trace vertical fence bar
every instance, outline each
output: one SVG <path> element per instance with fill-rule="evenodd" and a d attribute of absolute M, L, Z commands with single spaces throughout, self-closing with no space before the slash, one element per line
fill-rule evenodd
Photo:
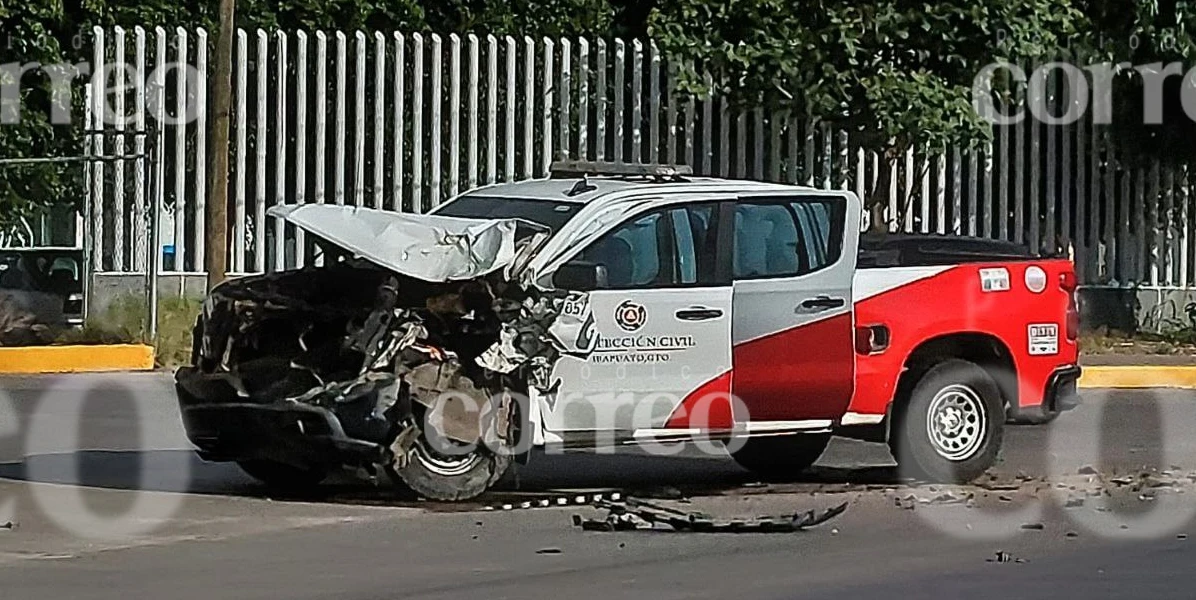
<path fill-rule="evenodd" d="M 91 162 L 92 190 L 91 256 L 93 256 L 92 267 L 95 272 L 105 271 L 104 251 L 105 219 L 105 193 L 104 161 Z M 104 135 L 100 132 L 104 131 L 105 93 L 105 83 L 100 76 L 92 75 L 92 114 L 95 122 L 88 125 L 95 133 L 92 137 L 91 150 L 95 156 L 104 156 Z M 98 26 L 93 29 L 94 46 L 93 55 L 94 74 L 101 74 L 105 72 L 105 55 L 106 49 L 104 29 Z M 159 65 L 165 64 L 164 49 L 158 56 Z M 161 108 L 160 117 L 164 114 L 164 101 L 158 104 Z M 164 68 L 158 70 L 164 77 Z M 164 39 L 159 44 L 164 47 Z"/>
<path fill-rule="evenodd" d="M 153 196 L 150 211 L 150 243 L 153 253 L 149 266 L 151 272 L 158 273 L 164 271 L 164 259 L 161 236 L 163 215 L 166 199 L 165 180 L 166 170 L 165 165 L 166 149 L 165 130 L 167 114 L 166 103 L 166 70 L 168 47 L 168 34 L 164 27 L 155 27 L 155 71 L 154 86 L 156 110 L 154 112 L 158 125 L 155 129 L 154 175 L 152 184 Z M 92 147 L 93 153 L 102 154 L 101 148 Z M 155 290 L 156 286 L 151 285 L 151 290 Z M 97 248 L 96 255 L 100 255 Z"/>
<path fill-rule="evenodd" d="M 516 136 L 515 115 L 515 107 L 517 103 L 516 85 L 517 73 L 516 69 L 517 53 L 517 45 L 514 37 L 506 36 L 506 62 L 505 129 L 504 181 L 511 181 L 515 179 L 516 152 L 515 147 Z"/>
<path fill-rule="evenodd" d="M 186 199 L 187 167 L 187 153 L 186 148 L 187 132 L 187 78 L 180 73 L 176 80 L 176 113 L 174 163 L 175 168 L 174 189 L 175 194 L 174 225 L 174 271 L 186 271 L 187 258 L 186 219 L 188 212 L 188 204 Z M 189 47 L 188 32 L 179 26 L 176 30 L 176 62 L 181 65 L 189 65 L 188 51 Z"/>
<path fill-rule="evenodd" d="M 461 75 L 461 48 L 460 37 L 454 33 L 449 36 L 450 55 L 449 80 L 449 143 L 448 197 L 455 197 L 459 190 L 460 157 L 461 153 L 460 140 Z"/>
<path fill-rule="evenodd" d="M 970 236 L 977 236 L 977 215 L 979 206 L 978 163 L 979 163 L 978 156 L 979 152 L 977 146 L 973 146 L 967 151 L 968 173 L 968 205 L 967 234 Z"/>
<path fill-rule="evenodd" d="M 1071 210 L 1072 184 L 1073 180 L 1072 167 L 1073 158 L 1072 151 L 1072 125 L 1062 125 L 1060 133 L 1060 142 L 1061 146 L 1060 155 L 1062 159 L 1060 165 L 1061 170 L 1060 177 L 1060 227 L 1062 235 L 1059 239 L 1065 253 L 1073 247 L 1073 242 Z"/>
<path fill-rule="evenodd" d="M 1188 270 L 1190 260 L 1189 253 L 1189 232 L 1191 228 L 1189 221 L 1191 217 L 1191 204 L 1193 200 L 1192 187 L 1193 182 L 1189 165 L 1183 165 L 1181 169 L 1180 181 L 1179 183 L 1181 192 L 1180 203 L 1180 222 L 1182 226 L 1180 233 L 1179 248 L 1179 286 L 1185 288 L 1189 285 Z"/>
<path fill-rule="evenodd" d="M 125 174 L 126 165 L 123 159 L 126 153 L 125 126 L 127 71 L 126 34 L 124 29 L 118 26 L 114 30 L 114 56 L 113 65 L 118 84 L 115 90 L 115 108 L 113 154 L 117 159 L 112 163 L 113 173 L 113 221 L 112 225 L 113 245 L 112 269 L 119 272 L 124 270 L 124 241 L 125 219 L 124 210 L 126 202 Z"/>
<path fill-rule="evenodd" d="M 740 178 L 746 178 L 747 174 L 747 162 L 746 158 L 747 144 L 747 123 L 746 114 L 743 109 L 738 110 L 735 122 L 736 126 L 736 149 L 735 153 L 736 157 L 735 177 Z"/>
<path fill-rule="evenodd" d="M 322 31 L 316 31 L 316 38 L 315 127 L 314 178 L 314 199 L 316 203 L 326 203 L 327 112 L 327 35 Z"/>
<path fill-rule="evenodd" d="M 706 79 L 706 93 L 703 100 L 702 115 L 702 173 L 708 175 L 712 173 L 713 150 L 714 146 L 712 137 L 713 135 L 713 87 L 711 76 L 707 74 Z"/>
<path fill-rule="evenodd" d="M 1131 228 L 1133 239 L 1131 262 L 1133 271 L 1133 282 L 1139 284 L 1147 282 L 1149 268 L 1146 261 L 1147 249 L 1147 226 L 1149 222 L 1149 216 L 1152 188 L 1157 193 L 1157 186 L 1151 186 L 1153 177 L 1149 170 L 1143 167 L 1137 167 L 1135 171 L 1135 189 L 1133 199 L 1134 205 L 1130 212 L 1134 216 Z"/>
<path fill-rule="evenodd" d="M 1046 125 L 1045 192 L 1044 198 L 1046 214 L 1045 239 L 1040 239 L 1034 249 L 1042 249 L 1044 246 L 1049 249 L 1055 249 L 1057 233 L 1057 203 L 1058 197 L 1056 188 L 1058 163 L 1058 125 Z"/>
<path fill-rule="evenodd" d="M 998 184 L 996 211 L 988 219 L 998 218 L 998 234 L 1001 240 L 1011 240 L 1009 228 L 1010 176 L 1009 164 L 1012 159 L 1017 171 L 1017 179 L 1013 182 L 1014 210 L 1019 215 L 1015 219 L 1013 236 L 1020 242 L 1022 238 L 1023 225 L 1020 221 L 1021 211 L 1021 194 L 1024 187 L 1023 170 L 1025 163 L 1023 153 L 1022 127 L 1019 123 L 1012 125 L 999 125 L 999 156 L 997 186 Z M 1009 142 L 1009 128 L 1014 127 L 1014 146 L 1012 154 Z M 1031 119 L 1025 119 L 1026 123 Z"/>
<path fill-rule="evenodd" d="M 554 42 L 549 38 L 544 38 L 543 43 L 542 115 L 541 134 L 542 138 L 541 161 L 542 168 L 539 175 L 547 175 L 550 169 L 553 153 L 553 112 L 555 104 L 554 75 Z"/>
<path fill-rule="evenodd" d="M 984 236 L 990 238 L 994 235 L 993 225 L 994 213 L 997 212 L 996 207 L 993 201 L 993 188 L 992 183 L 994 152 L 994 147 L 991 141 L 984 147 L 984 169 L 982 175 L 983 196 L 985 200 L 984 209 L 982 213 L 984 219 L 983 224 Z"/>
<path fill-rule="evenodd" d="M 626 53 L 625 44 L 622 39 L 616 39 L 615 46 L 614 69 L 614 104 L 612 108 L 614 120 L 614 131 L 613 158 L 614 162 L 623 162 L 626 157 L 624 145 L 624 114 L 626 105 L 624 101 L 626 64 L 625 59 Z"/>
<path fill-rule="evenodd" d="M 781 180 L 782 151 L 781 126 L 785 118 L 784 114 L 779 111 L 774 111 L 769 118 L 768 128 L 770 133 L 769 180 L 776 182 Z"/>
<path fill-rule="evenodd" d="M 441 164 L 441 159 L 443 151 L 441 142 L 442 128 L 441 112 L 443 103 L 442 67 L 443 57 L 442 38 L 437 34 L 431 34 L 431 87 L 430 126 L 429 189 L 430 209 L 439 205 L 440 201 L 442 179 Z"/>
<path fill-rule="evenodd" d="M 236 157 L 233 232 L 233 270 L 237 273 L 246 273 L 247 218 L 246 184 L 249 161 L 247 150 L 247 114 L 250 103 L 248 93 L 248 41 L 246 31 L 238 28 L 236 36 L 237 49 L 235 70 L 236 86 Z"/>
<path fill-rule="evenodd" d="M 787 183 L 795 184 L 799 181 L 798 168 L 799 144 L 798 144 L 800 120 L 797 112 L 790 112 L 788 115 L 786 136 L 787 140 L 788 154 L 786 158 L 786 169 L 785 179 Z"/>
<path fill-rule="evenodd" d="M 595 149 L 595 159 L 602 162 L 605 158 L 607 111 L 607 51 L 605 39 L 598 39 L 597 44 L 597 97 L 595 101 L 596 128 Z"/>
<path fill-rule="evenodd" d="M 498 144 L 497 115 L 497 101 L 499 92 L 498 83 L 498 47 L 497 38 L 492 35 L 487 35 L 487 111 L 486 122 L 487 126 L 486 163 L 486 183 L 494 183 L 497 179 L 497 148 Z"/>
<path fill-rule="evenodd" d="M 287 141 L 287 121 L 286 117 L 288 105 L 287 92 L 287 69 L 288 53 L 287 34 L 280 30 L 277 34 L 276 59 L 276 120 L 274 129 L 275 143 L 275 173 L 274 206 L 286 204 L 287 194 L 287 163 L 286 159 Z M 286 222 L 280 218 L 273 218 L 274 242 L 274 270 L 283 270 L 287 269 L 286 256 Z"/>
<path fill-rule="evenodd" d="M 1086 206 L 1091 207 L 1091 215 L 1089 219 L 1090 233 L 1086 257 L 1088 278 L 1081 280 L 1085 283 L 1096 283 L 1101 281 L 1101 274 L 1100 267 L 1102 252 L 1101 218 L 1103 202 L 1104 179 L 1101 172 L 1100 152 L 1103 146 L 1101 142 L 1101 131 L 1094 122 L 1089 121 L 1089 174 L 1090 196 Z"/>
<path fill-rule="evenodd" d="M 935 157 L 930 152 L 927 147 L 920 175 L 921 183 L 919 186 L 921 198 L 920 215 L 920 224 L 919 228 L 920 232 L 925 234 L 930 232 L 931 206 L 932 195 L 930 174 Z"/>
<path fill-rule="evenodd" d="M 267 93 L 268 77 L 267 73 L 268 45 L 268 34 L 263 29 L 257 29 L 257 51 L 254 58 L 256 81 L 255 126 L 254 144 L 255 150 L 255 217 L 253 223 L 253 232 L 255 267 L 258 272 L 266 272 L 265 250 L 266 207 L 267 121 L 269 110 L 267 106 Z"/>
<path fill-rule="evenodd" d="M 1032 249 L 1040 249 L 1041 243 L 1042 185 L 1041 170 L 1042 150 L 1040 125 L 1036 122 L 1027 118 L 1026 122 L 1030 130 L 1030 153 L 1028 166 L 1030 174 L 1029 189 L 1029 212 L 1027 216 L 1029 228 L 1029 236 L 1026 241 Z"/>
<path fill-rule="evenodd" d="M 961 174 L 962 170 L 961 166 L 962 154 L 960 148 L 956 145 L 951 148 L 952 155 L 951 158 L 952 169 L 951 180 L 953 188 L 952 197 L 952 214 L 950 232 L 956 235 L 963 235 L 962 220 L 962 183 Z"/>
<path fill-rule="evenodd" d="M 535 149 L 534 140 L 535 82 L 535 41 L 530 37 L 525 37 L 524 72 L 524 117 L 523 130 L 524 134 L 523 155 L 524 159 L 523 172 L 523 178 L 534 178 L 534 159 Z"/>
<path fill-rule="evenodd" d="M 1104 172 L 1104 187 L 1103 196 L 1105 200 L 1104 225 L 1105 223 L 1104 250 L 1105 278 L 1108 283 L 1116 283 L 1117 275 L 1117 251 L 1120 250 L 1116 234 L 1117 215 L 1116 208 L 1116 197 L 1117 193 L 1116 182 L 1117 172 L 1116 153 L 1111 143 L 1109 131 L 1102 127 L 1100 141 L 1105 153 Z M 1122 218 L 1126 218 L 1123 213 Z"/>
<path fill-rule="evenodd" d="M 633 163 L 642 163 L 643 133 L 643 122 L 642 107 L 643 85 L 642 73 L 643 59 L 643 45 L 639 39 L 632 39 L 632 79 L 631 98 L 632 106 L 631 129 L 631 159 Z"/>
<path fill-rule="evenodd" d="M 1174 246 L 1173 228 L 1174 218 L 1174 172 L 1171 166 L 1166 166 L 1162 173 L 1162 210 L 1155 223 L 1162 228 L 1162 236 L 1156 239 L 1160 248 L 1156 249 L 1159 264 L 1160 280 L 1165 285 L 1175 285 L 1173 252 Z"/>
<path fill-rule="evenodd" d="M 1087 205 L 1096 200 L 1095 195 L 1088 195 L 1086 162 L 1087 152 L 1087 124 L 1085 118 L 1077 122 L 1076 133 L 1076 141 L 1075 190 L 1077 199 L 1075 213 L 1075 236 L 1073 241 L 1074 255 L 1074 266 L 1076 270 L 1077 280 L 1081 283 L 1087 283 L 1088 224 Z"/>
<path fill-rule="evenodd" d="M 696 117 L 696 108 L 697 99 L 694 94 L 686 94 L 684 113 L 684 163 L 696 171 L 699 167 L 696 152 L 695 135 L 697 126 Z M 709 152 L 703 151 L 703 163 L 708 163 Z M 703 110 L 709 111 L 709 102 L 703 102 Z M 703 140 L 705 149 L 709 147 L 709 142 L 707 138 Z M 708 128 L 708 120 L 702 126 Z M 708 168 L 701 173 L 708 173 Z M 673 95 L 677 95 L 674 90 Z"/>
<path fill-rule="evenodd" d="M 666 157 L 663 162 L 668 163 L 681 163 L 677 153 L 677 139 L 679 132 L 677 121 L 679 113 L 675 82 L 677 77 L 676 70 L 676 62 L 665 62 L 663 68 L 666 69 L 663 84 L 663 97 L 667 103 L 665 135 L 666 139 Z M 659 49 L 653 44 L 654 55 L 659 55 Z M 687 123 L 686 132 L 690 130 Z"/>
<path fill-rule="evenodd" d="M 411 35 L 412 41 L 412 58 L 413 64 L 412 87 L 412 114 L 410 122 L 412 129 L 411 194 L 412 198 L 411 209 L 415 214 L 424 212 L 422 200 L 423 174 L 424 170 L 423 157 L 423 138 L 424 72 L 424 64 L 426 57 L 423 38 L 421 34 L 416 33 Z"/>
<path fill-rule="evenodd" d="M 570 155 L 571 106 L 572 66 L 572 48 L 569 39 L 560 39 L 560 66 L 559 113 L 558 120 L 559 132 L 558 139 L 559 149 L 556 155 L 563 160 L 568 159 Z"/>
<path fill-rule="evenodd" d="M 392 165 L 392 209 L 396 211 L 404 211 L 404 140 L 406 136 L 405 92 L 406 41 L 404 36 L 398 32 L 394 32 L 393 92 L 393 135 L 392 144 L 393 148 Z"/>
<path fill-rule="evenodd" d="M 362 207 L 365 203 L 365 152 L 366 142 L 365 137 L 366 97 L 366 66 L 367 40 L 364 32 L 358 31 L 355 34 L 355 82 L 354 125 L 354 166 L 353 193 L 355 206 Z"/>
<path fill-rule="evenodd" d="M 480 59 L 479 38 L 473 34 L 468 35 L 468 49 L 469 65 L 467 117 L 468 122 L 467 131 L 467 169 L 466 186 L 468 190 L 478 186 L 478 151 L 479 109 Z"/>
<path fill-rule="evenodd" d="M 1129 166 L 1129 160 L 1125 160 L 1120 166 L 1121 170 L 1121 180 L 1120 185 L 1118 231 L 1116 243 L 1116 254 L 1119 258 L 1117 281 L 1123 286 L 1129 285 L 1132 277 L 1134 244 L 1131 238 L 1131 224 L 1133 220 L 1132 202 L 1134 174 L 1134 170 Z"/>
<path fill-rule="evenodd" d="M 336 92 L 334 125 L 335 129 L 334 168 L 334 196 L 336 205 L 344 205 L 346 200 L 345 185 L 346 156 L 348 152 L 347 144 L 346 121 L 347 89 L 348 84 L 347 73 L 347 38 L 343 32 L 338 31 L 335 36 L 336 42 L 336 63 L 335 84 Z"/>
<path fill-rule="evenodd" d="M 578 116 L 579 120 L 578 135 L 578 158 L 583 161 L 590 161 L 589 142 L 589 64 L 589 41 L 585 38 L 580 38 L 578 42 L 579 46 L 579 56 L 578 65 L 579 69 L 578 80 Z"/>
<path fill-rule="evenodd" d="M 201 28 L 197 30 L 196 45 L 196 61 L 197 77 L 194 97 L 196 104 L 195 122 L 199 125 L 195 128 L 195 156 L 194 175 L 195 200 L 194 233 L 195 245 L 193 254 L 194 271 L 206 271 L 206 222 L 207 178 L 206 174 L 207 162 L 207 80 L 208 36 L 206 31 Z"/>
<path fill-rule="evenodd" d="M 133 244 L 133 267 L 135 271 L 147 271 L 148 245 L 146 210 L 146 166 L 149 162 L 145 160 L 146 146 L 146 98 L 148 93 L 146 77 L 147 68 L 146 55 L 146 30 L 138 25 L 134 30 L 135 68 L 134 127 L 138 133 L 134 140 L 134 152 L 137 157 L 134 162 L 134 200 L 132 222 Z"/>
<path fill-rule="evenodd" d="M 805 138 L 803 154 L 804 169 L 803 175 L 806 186 L 811 187 L 815 186 L 815 129 L 816 123 L 810 119 L 805 122 Z"/>
<path fill-rule="evenodd" d="M 649 79 L 649 112 L 648 116 L 649 124 L 649 138 L 647 159 L 649 163 L 657 163 L 659 158 L 660 134 L 660 125 L 659 120 L 661 108 L 660 103 L 660 58 L 658 50 L 654 42 L 649 41 L 648 49 Z M 663 162 L 669 163 L 673 160 L 671 158 Z"/>
<path fill-rule="evenodd" d="M 902 221 L 903 219 L 903 228 L 906 233 L 911 233 L 915 230 L 913 224 L 915 207 L 914 205 L 916 198 L 914 194 L 917 178 L 919 178 L 917 171 L 915 155 L 914 149 L 912 147 L 906 151 L 905 158 L 905 169 L 904 188 L 902 192 L 902 199 L 904 203 Z"/>
<path fill-rule="evenodd" d="M 730 176 L 730 123 L 728 107 L 728 102 L 725 97 L 719 96 L 718 101 L 719 116 L 718 123 L 718 132 L 717 137 L 719 141 L 719 167 L 718 174 L 721 178 Z M 712 141 L 709 145 L 713 146 Z"/>
<path fill-rule="evenodd" d="M 386 37 L 380 32 L 374 32 L 374 96 L 373 109 L 374 123 L 373 172 L 372 177 L 373 207 L 379 209 L 385 209 L 385 197 L 384 187 L 385 175 L 384 166 L 385 162 L 386 112 Z"/>
<path fill-rule="evenodd" d="M 295 188 L 294 198 L 296 204 L 307 204 L 307 163 L 309 159 L 307 152 L 308 133 L 307 129 L 308 71 L 308 34 L 301 29 L 295 32 L 296 47 L 295 122 L 294 176 Z M 295 267 L 303 267 L 306 263 L 306 242 L 304 230 L 295 227 Z"/>
<path fill-rule="evenodd" d="M 936 210 L 936 232 L 943 235 L 947 232 L 946 225 L 946 158 L 946 154 L 939 154 L 935 156 L 935 163 L 937 167 L 937 171 L 936 186 L 937 190 L 936 197 L 937 201 Z"/>
<path fill-rule="evenodd" d="M 1145 226 L 1139 230 L 1140 243 L 1143 250 L 1141 254 L 1144 265 L 1149 271 L 1150 285 L 1159 286 L 1159 221 L 1158 217 L 1161 198 L 1161 178 L 1158 160 L 1152 160 L 1147 181 L 1147 192 L 1144 198 L 1143 215 Z M 1140 271 L 1140 278 L 1146 278 L 1148 274 Z"/>
<path fill-rule="evenodd" d="M 764 164 L 765 160 L 764 151 L 766 147 L 764 143 L 764 116 L 762 108 L 758 107 L 753 110 L 753 136 L 754 160 L 753 177 L 758 180 L 764 179 Z"/>

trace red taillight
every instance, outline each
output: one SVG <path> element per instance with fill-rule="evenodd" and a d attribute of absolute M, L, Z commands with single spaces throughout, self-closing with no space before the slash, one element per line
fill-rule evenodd
<path fill-rule="evenodd" d="M 1060 286 L 1068 295 L 1068 303 L 1065 328 L 1066 336 L 1069 341 L 1077 340 L 1080 327 L 1080 321 L 1076 297 L 1076 291 L 1079 287 L 1075 273 L 1071 269 L 1060 273 Z"/>

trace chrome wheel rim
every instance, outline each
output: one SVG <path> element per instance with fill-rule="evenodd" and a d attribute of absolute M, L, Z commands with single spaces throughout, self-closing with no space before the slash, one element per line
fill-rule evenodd
<path fill-rule="evenodd" d="M 428 449 L 425 442 L 421 439 L 413 449 L 414 458 L 427 470 L 438 475 L 447 477 L 458 476 L 466 473 L 473 469 L 482 458 L 480 454 L 476 449 L 468 453 L 454 456 L 441 454 Z"/>
<path fill-rule="evenodd" d="M 938 454 L 949 461 L 957 462 L 967 460 L 976 454 L 982 445 L 987 433 L 987 422 L 984 404 L 978 393 L 968 385 L 954 384 L 943 388 L 935 395 L 930 404 L 927 422 L 927 432 L 931 445 Z"/>

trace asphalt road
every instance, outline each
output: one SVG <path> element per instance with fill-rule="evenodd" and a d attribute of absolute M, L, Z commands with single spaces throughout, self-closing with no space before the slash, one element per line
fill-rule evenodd
<path fill-rule="evenodd" d="M 726 459 L 687 451 L 680 457 L 581 455 L 535 457 L 506 488 L 470 506 L 442 506 L 398 496 L 385 486 L 336 481 L 319 498 L 274 499 L 234 467 L 201 463 L 190 454 L 175 411 L 168 377 L 161 375 L 0 379 L 0 525 L 11 520 L 12 529 L 0 528 L 0 598 L 346 599 L 439 598 L 784 598 L 805 597 L 1005 598 L 1062 597 L 1189 598 L 1193 577 L 1196 495 L 1196 405 L 1190 392 L 1089 392 L 1085 405 L 1048 427 L 1008 428 L 1002 462 L 981 486 L 913 486 L 902 479 L 882 446 L 836 440 L 813 474 L 798 482 L 764 486 Z M 689 502 L 663 501 L 675 507 L 729 517 L 776 514 L 849 503 L 847 513 L 821 526 L 793 534 L 590 533 L 571 527 L 570 515 L 599 516 L 589 507 L 484 510 L 484 506 L 615 489 L 646 495 L 692 498 Z"/>

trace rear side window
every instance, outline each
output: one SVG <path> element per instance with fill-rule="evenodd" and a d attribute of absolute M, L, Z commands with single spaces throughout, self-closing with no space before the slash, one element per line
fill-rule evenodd
<path fill-rule="evenodd" d="M 804 198 L 780 200 L 741 201 L 737 203 L 734 215 L 733 274 L 738 279 L 794 277 L 812 273 L 834 264 L 841 255 L 842 241 L 843 203 L 833 198 Z"/>

